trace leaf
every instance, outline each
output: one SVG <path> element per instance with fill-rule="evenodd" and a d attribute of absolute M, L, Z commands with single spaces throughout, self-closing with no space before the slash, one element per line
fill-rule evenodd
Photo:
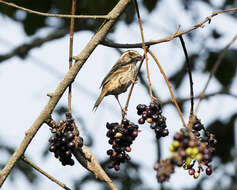
<path fill-rule="evenodd" d="M 217 39 L 221 37 L 222 36 L 218 31 L 214 29 L 212 32 L 212 34 L 213 38 Z"/>
<path fill-rule="evenodd" d="M 123 190 L 127 190 L 142 189 L 140 185 L 142 184 L 142 179 L 139 173 L 140 165 L 136 163 L 132 162 L 128 162 L 126 163 L 121 165 L 121 168 L 119 172 L 116 172 L 110 169 L 106 169 L 106 172 L 110 177 L 113 181 L 115 183 L 119 184 L 119 189 Z M 74 185 L 74 189 L 76 190 L 80 190 L 80 187 L 86 183 L 90 182 L 91 181 L 97 181 L 94 176 L 90 173 L 89 173 L 83 177 L 79 180 L 75 180 Z M 101 163 L 101 165 L 103 168 L 107 168 L 107 166 L 110 161 L 107 159 Z M 104 190 L 108 188 L 106 184 L 104 183 L 102 183 L 103 187 Z"/>
<path fill-rule="evenodd" d="M 177 72 L 170 77 L 169 76 L 169 81 L 173 83 L 175 88 L 177 88 L 175 89 L 179 88 L 182 83 L 183 80 L 187 72 L 186 71 L 186 61 L 185 61 L 182 66 L 178 71 L 177 69 Z M 194 68 L 194 64 L 193 63 L 195 62 L 199 55 L 197 54 L 193 54 L 189 56 L 189 58 L 191 65 L 191 69 L 193 72 Z"/>
<path fill-rule="evenodd" d="M 236 73 L 237 66 L 236 62 L 237 58 L 237 49 L 231 49 L 233 50 L 229 50 L 226 55 L 223 59 L 219 67 L 214 76 L 221 84 L 224 90 L 229 89 L 230 86 L 233 80 Z M 206 64 L 204 70 L 206 72 L 210 72 L 212 69 L 218 58 L 218 56 L 222 53 L 220 52 L 210 52 L 210 53 L 206 61 Z"/>
<path fill-rule="evenodd" d="M 158 1 L 159 0 L 143 0 L 143 4 L 145 7 L 145 9 L 146 7 L 148 11 L 151 12 L 153 11 L 156 6 L 156 5 Z"/>
<path fill-rule="evenodd" d="M 19 172 L 24 175 L 29 182 L 33 184 L 34 183 L 36 183 L 38 179 L 38 175 L 36 174 L 35 170 L 26 164 L 21 161 L 17 161 L 13 170 L 10 174 L 9 179 L 13 182 L 16 178 L 15 176 L 16 172 Z M 1 141 L 0 149 L 3 149 L 0 151 L 5 151 L 10 155 L 12 155 L 13 154 L 15 149 L 14 148 L 4 144 Z M 4 166 L 4 164 L 0 163 L 0 168 L 3 168 Z"/>
<path fill-rule="evenodd" d="M 236 113 L 232 115 L 229 120 L 225 122 L 218 120 L 215 121 L 210 124 L 207 128 L 208 130 L 214 134 L 218 142 L 216 145 L 216 150 L 215 155 L 219 157 L 223 163 L 234 160 L 231 154 L 231 151 L 234 146 L 234 125 L 235 121 L 237 118 L 237 113 Z"/>

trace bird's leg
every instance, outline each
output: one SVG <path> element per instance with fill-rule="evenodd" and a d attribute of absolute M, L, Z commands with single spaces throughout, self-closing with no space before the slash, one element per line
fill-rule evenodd
<path fill-rule="evenodd" d="M 132 83 L 137 84 L 138 79 L 132 78 L 131 81 Z"/>
<path fill-rule="evenodd" d="M 125 108 L 122 107 L 118 98 L 118 95 L 115 95 L 115 97 L 118 102 L 122 112 L 122 114 L 126 115 L 126 112 Z"/>

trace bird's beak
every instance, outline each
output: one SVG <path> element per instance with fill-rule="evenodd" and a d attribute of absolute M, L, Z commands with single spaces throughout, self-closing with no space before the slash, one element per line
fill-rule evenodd
<path fill-rule="evenodd" d="M 136 60 L 139 61 L 143 58 L 142 57 L 140 54 L 139 56 L 137 56 Z"/>

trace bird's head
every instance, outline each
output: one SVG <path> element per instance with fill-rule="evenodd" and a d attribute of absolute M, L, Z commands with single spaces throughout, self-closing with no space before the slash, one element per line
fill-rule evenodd
<path fill-rule="evenodd" d="M 142 57 L 137 51 L 133 50 L 127 50 L 129 51 L 125 51 L 122 55 L 121 57 L 122 61 L 122 62 L 126 62 L 137 63 L 138 60 L 139 62 L 142 58 Z"/>

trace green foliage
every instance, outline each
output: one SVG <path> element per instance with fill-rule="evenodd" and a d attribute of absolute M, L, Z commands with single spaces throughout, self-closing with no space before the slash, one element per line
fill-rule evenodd
<path fill-rule="evenodd" d="M 186 62 L 184 62 L 181 68 L 176 71 L 169 79 L 169 81 L 173 83 L 175 88 L 178 89 L 181 85 L 185 76 L 186 76 L 187 72 L 186 70 L 187 66 Z M 195 54 L 190 55 L 189 58 L 191 66 L 191 69 L 193 72 L 194 68 L 194 64 L 197 59 L 198 61 L 199 55 L 195 53 Z"/>
<path fill-rule="evenodd" d="M 226 90 L 229 88 L 233 80 L 236 73 L 237 66 L 236 62 L 237 58 L 237 50 L 235 49 L 231 49 L 233 50 L 229 50 L 227 54 L 223 59 L 216 73 L 215 74 L 216 79 L 221 83 L 223 89 Z M 209 72 L 211 71 L 214 65 L 218 59 L 218 56 L 222 53 L 220 52 L 211 52 L 210 50 L 209 56 L 208 56 L 204 70 L 204 71 Z"/>
<path fill-rule="evenodd" d="M 143 0 L 143 4 L 145 8 L 146 7 L 149 12 L 152 12 L 152 9 L 153 11 L 156 6 L 158 2 L 158 0 Z"/>
<path fill-rule="evenodd" d="M 27 180 L 29 182 L 32 184 L 36 184 L 38 179 L 38 175 L 37 175 L 35 170 L 33 168 L 26 164 L 22 161 L 18 161 L 15 166 L 12 172 L 10 173 L 9 177 L 12 182 L 18 178 L 15 177 L 18 172 L 22 174 Z M 14 148 L 9 146 L 4 143 L 1 142 L 0 147 L 0 151 L 2 152 L 6 152 L 9 156 L 12 155 L 15 150 Z M 0 169 L 2 169 L 5 165 L 7 163 L 0 163 Z"/>
<path fill-rule="evenodd" d="M 231 152 L 234 147 L 234 128 L 235 122 L 237 118 L 237 113 L 235 113 L 226 121 L 217 120 L 212 122 L 208 127 L 207 127 L 210 132 L 214 133 L 218 142 L 216 146 L 216 150 L 215 154 L 220 158 L 223 163 L 229 162 L 233 160 L 233 156 L 231 153 Z"/>
<path fill-rule="evenodd" d="M 19 0 L 12 0 L 11 2 L 23 7 L 33 10 L 46 13 L 70 14 L 71 10 L 71 1 L 60 1 L 56 0 L 44 1 Z M 47 17 L 26 13 L 26 17 L 21 20 L 17 18 L 17 9 L 5 6 L 0 4 L 0 13 L 9 17 L 14 20 L 22 23 L 24 27 L 25 33 L 28 35 L 32 35 L 36 33 L 40 29 L 48 26 L 47 21 Z M 81 0 L 77 1 L 77 5 L 76 14 L 81 15 L 105 15 L 109 13 L 117 3 L 119 1 L 103 0 Z M 76 21 L 81 23 L 77 25 L 81 26 L 79 30 L 90 30 L 95 31 L 96 28 L 101 21 L 91 20 L 89 22 L 84 20 Z M 121 18 L 128 24 L 130 24 L 134 21 L 135 15 L 135 11 L 131 2 L 130 4 Z M 143 1 L 143 3 L 150 13 L 154 9 L 156 4 L 158 0 Z M 60 19 L 60 24 L 54 26 L 60 28 L 65 28 L 65 27 L 69 28 L 70 20 L 68 19 Z"/>
<path fill-rule="evenodd" d="M 133 189 L 142 190 L 149 190 L 142 186 L 142 178 L 141 178 L 139 170 L 140 170 L 140 165 L 137 163 L 131 162 L 127 162 L 121 167 L 120 172 L 115 172 L 111 170 L 107 169 L 106 169 L 106 173 L 108 174 L 115 184 L 118 184 L 119 189 L 122 190 L 135 190 Z M 95 180 L 94 177 L 91 173 L 89 173 L 83 177 L 79 180 L 75 181 L 74 185 L 74 189 L 76 190 L 80 190 L 82 185 L 83 185 L 91 181 Z M 109 164 L 109 160 L 106 160 L 102 162 L 101 165 L 103 168 L 107 168 L 108 164 Z M 103 190 L 106 190 L 107 188 L 108 187 L 104 186 Z"/>

